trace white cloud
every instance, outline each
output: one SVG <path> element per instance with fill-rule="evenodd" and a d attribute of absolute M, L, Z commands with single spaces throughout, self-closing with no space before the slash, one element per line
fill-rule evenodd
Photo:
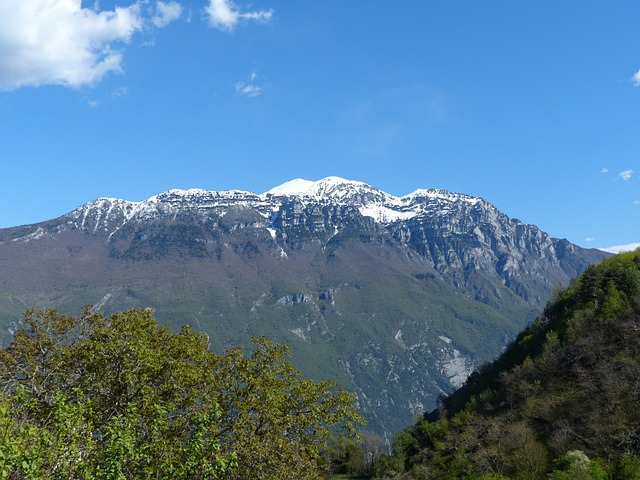
<path fill-rule="evenodd" d="M 177 19 L 182 15 L 183 9 L 179 3 L 171 1 L 166 3 L 158 0 L 156 13 L 152 19 L 153 24 L 158 28 L 162 28 L 166 26 L 173 21 Z"/>
<path fill-rule="evenodd" d="M 632 243 L 632 244 L 612 246 L 610 247 L 600 248 L 600 250 L 607 252 L 616 254 L 621 252 L 628 251 L 633 251 L 639 248 L 640 248 L 640 243 Z"/>
<path fill-rule="evenodd" d="M 256 97 L 262 93 L 263 89 L 254 85 L 243 82 L 238 82 L 235 86 L 235 91 L 244 96 L 251 97 Z"/>
<path fill-rule="evenodd" d="M 596 240 L 596 237 L 588 237 L 584 240 L 587 242 L 592 242 Z"/>
<path fill-rule="evenodd" d="M 619 177 L 626 181 L 630 179 L 634 173 L 634 171 L 629 169 L 619 173 L 618 176 Z"/>
<path fill-rule="evenodd" d="M 248 77 L 248 81 L 243 81 L 235 83 L 235 91 L 239 94 L 248 97 L 254 97 L 258 96 L 264 92 L 265 86 L 259 86 L 254 83 L 258 80 L 258 76 L 256 72 L 252 72 Z"/>
<path fill-rule="evenodd" d="M 632 80 L 635 86 L 640 86 L 640 70 L 637 72 L 636 72 L 632 78 Z"/>
<path fill-rule="evenodd" d="M 76 87 L 97 82 L 109 72 L 122 72 L 122 53 L 118 48 L 129 41 L 135 33 L 143 30 L 147 25 L 146 8 L 151 7 L 147 1 L 140 0 L 126 7 L 116 7 L 112 10 L 99 11 L 97 2 L 94 8 L 82 7 L 81 0 L 0 0 L 0 89 L 9 90 L 26 86 L 39 86 L 47 84 L 55 84 Z M 151 22 L 162 27 L 177 16 L 177 4 L 173 2 L 159 2 Z"/>
<path fill-rule="evenodd" d="M 267 11 L 245 12 L 241 12 L 231 0 L 209 0 L 209 5 L 205 8 L 205 12 L 208 16 L 210 25 L 221 30 L 225 30 L 229 31 L 233 30 L 238 23 L 243 20 L 248 21 L 267 22 L 271 20 L 273 12 L 272 10 Z"/>
<path fill-rule="evenodd" d="M 609 173 L 609 169 L 607 168 L 602 168 L 600 173 L 604 174 Z"/>

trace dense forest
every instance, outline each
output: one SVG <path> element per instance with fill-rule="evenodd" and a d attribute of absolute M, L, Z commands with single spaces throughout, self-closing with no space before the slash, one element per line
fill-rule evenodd
<path fill-rule="evenodd" d="M 431 479 L 640 479 L 640 250 L 615 256 L 590 267 L 565 290 L 558 293 L 539 318 L 519 335 L 497 360 L 472 375 L 463 387 L 441 402 L 438 408 L 396 436 L 391 455 L 381 457 L 373 468 L 377 478 L 414 480 Z"/>

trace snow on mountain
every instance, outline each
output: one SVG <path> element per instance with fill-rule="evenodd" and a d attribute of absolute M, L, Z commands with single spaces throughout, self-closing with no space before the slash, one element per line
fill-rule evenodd
<path fill-rule="evenodd" d="M 464 194 L 458 193 L 453 193 L 446 190 L 438 189 L 419 189 L 411 193 L 403 196 L 399 200 L 404 203 L 413 203 L 417 200 L 422 199 L 431 199 L 442 200 L 450 202 L 455 201 L 463 201 L 474 205 L 482 200 L 482 199 Z"/>
<path fill-rule="evenodd" d="M 407 220 L 416 216 L 419 212 L 419 210 L 400 211 L 381 205 L 370 204 L 368 205 L 359 207 L 359 211 L 361 215 L 373 218 L 378 223 L 386 224 L 401 220 Z"/>
<path fill-rule="evenodd" d="M 463 201 L 473 205 L 481 201 L 480 198 L 458 193 L 454 193 L 440 189 L 419 189 L 409 194 L 399 197 L 394 196 L 361 181 L 348 180 L 340 177 L 330 176 L 314 182 L 302 179 L 296 179 L 273 188 L 263 195 L 308 197 L 348 203 L 353 202 L 365 205 L 374 204 L 382 204 L 394 210 L 401 206 L 405 206 L 421 202 L 426 199 L 433 200 L 441 200 L 446 202 Z M 368 211 L 368 207 L 362 211 Z"/>
<path fill-rule="evenodd" d="M 273 188 L 266 192 L 264 195 L 285 196 L 298 196 L 302 195 L 311 188 L 314 182 L 303 179 L 298 178 L 287 182 L 283 184 Z"/>
<path fill-rule="evenodd" d="M 451 212 L 452 205 L 474 205 L 483 200 L 476 197 L 434 189 L 421 189 L 401 197 L 394 196 L 363 182 L 331 176 L 317 181 L 311 181 L 299 178 L 289 181 L 260 194 L 239 190 L 220 191 L 197 189 L 172 189 L 138 202 L 134 202 L 113 198 L 101 198 L 85 204 L 67 215 L 68 222 L 84 230 L 113 232 L 133 219 L 147 219 L 162 215 L 173 215 L 182 211 L 207 211 L 223 217 L 230 208 L 243 206 L 257 211 L 265 219 L 269 218 L 291 199 L 296 199 L 304 204 L 315 202 L 356 206 L 362 215 L 373 218 L 377 223 L 386 224 L 407 220 L 423 214 L 436 214 L 443 215 Z"/>
<path fill-rule="evenodd" d="M 359 203 L 367 201 L 392 201 L 396 198 L 363 182 L 350 180 L 334 176 L 330 176 L 314 182 L 302 179 L 296 179 L 285 183 L 266 192 L 266 194 L 289 196 L 296 196 L 304 198 L 309 197 L 316 199 L 321 199 L 345 202 L 355 201 Z"/>
<path fill-rule="evenodd" d="M 348 200 L 359 196 L 368 195 L 372 195 L 376 197 L 380 197 L 380 200 L 391 196 L 363 182 L 347 180 L 339 177 L 327 177 L 314 183 L 306 193 L 306 195 L 325 198 L 329 198 L 341 200 Z"/>

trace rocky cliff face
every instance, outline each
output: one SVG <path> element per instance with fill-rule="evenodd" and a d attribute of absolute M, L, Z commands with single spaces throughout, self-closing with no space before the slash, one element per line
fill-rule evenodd
<path fill-rule="evenodd" d="M 588 265 L 606 256 L 603 252 L 582 249 L 564 240 L 553 239 L 536 227 L 507 217 L 483 199 L 437 190 L 422 190 L 397 198 L 363 183 L 330 177 L 319 182 L 293 181 L 261 195 L 239 191 L 173 190 L 136 203 L 114 198 L 93 201 L 60 218 L 39 224 L 0 230 L 0 320 L 8 330 L 27 306 L 37 305 L 73 311 L 88 302 L 108 311 L 138 306 L 155 308 L 159 319 L 176 327 L 187 322 L 208 333 L 215 349 L 249 341 L 251 335 L 266 335 L 292 345 L 295 361 L 309 376 L 338 379 L 355 393 L 373 428 L 392 432 L 435 403 L 436 397 L 461 384 L 477 363 L 492 359 L 512 336 L 539 312 L 555 287 L 565 284 Z"/>

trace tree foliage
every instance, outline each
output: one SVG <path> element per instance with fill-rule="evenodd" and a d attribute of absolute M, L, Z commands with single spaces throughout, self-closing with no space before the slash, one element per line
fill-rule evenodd
<path fill-rule="evenodd" d="M 616 256 L 590 267 L 551 303 L 540 318 L 518 336 L 501 357 L 470 378 L 465 386 L 444 401 L 439 408 L 399 435 L 394 446 L 395 470 L 389 473 L 390 477 L 418 479 L 499 478 L 524 479 L 631 479 L 640 477 L 640 331 L 640 251 Z"/>
<path fill-rule="evenodd" d="M 217 425 L 219 439 L 224 451 L 236 452 L 239 464 L 228 477 L 241 480 L 249 478 L 264 479 L 296 479 L 317 478 L 321 463 L 320 447 L 336 432 L 334 427 L 339 426 L 346 435 L 355 434 L 355 427 L 362 421 L 352 408 L 354 396 L 337 388 L 334 382 L 326 381 L 318 383 L 303 379 L 298 371 L 287 361 L 289 350 L 288 346 L 274 344 L 271 340 L 262 337 L 254 339 L 254 349 L 247 357 L 241 348 L 229 349 L 225 355 L 219 358 L 215 370 L 214 390 L 217 394 L 215 398 L 223 413 Z"/>
<path fill-rule="evenodd" d="M 87 309 L 78 317 L 64 316 L 53 310 L 29 310 L 9 346 L 0 350 L 0 478 L 55 478 L 112 479 L 319 478 L 320 463 L 319 447 L 339 427 L 349 434 L 360 420 L 352 406 L 354 398 L 330 382 L 317 383 L 303 379 L 287 360 L 288 348 L 262 338 L 256 340 L 250 356 L 235 347 L 220 357 L 209 350 L 207 337 L 184 326 L 178 334 L 159 324 L 148 310 L 136 309 L 104 317 Z"/>

